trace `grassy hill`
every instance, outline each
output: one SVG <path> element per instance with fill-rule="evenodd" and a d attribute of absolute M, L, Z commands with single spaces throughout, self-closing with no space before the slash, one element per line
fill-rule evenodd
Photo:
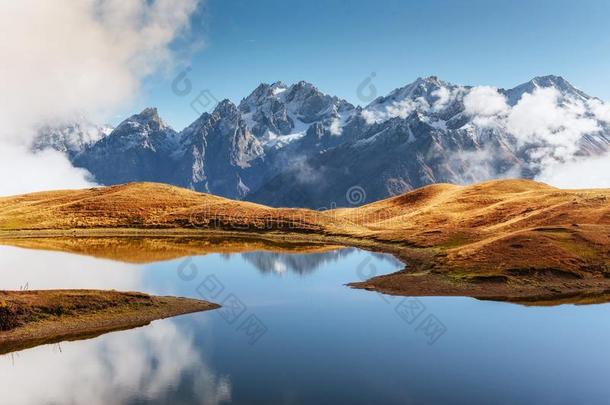
<path fill-rule="evenodd" d="M 350 245 L 394 253 L 409 263 L 409 270 L 353 284 L 357 287 L 378 290 L 395 294 L 424 295 L 464 295 L 521 300 L 600 293 L 610 289 L 610 190 L 562 190 L 529 180 L 499 180 L 469 186 L 433 185 L 361 207 L 323 211 L 300 209 L 277 209 L 250 203 L 230 200 L 161 184 L 141 183 L 74 191 L 56 191 L 0 198 L 0 237 L 14 244 L 26 237 L 45 237 L 49 244 L 57 236 L 161 235 L 189 236 L 191 245 L 194 237 L 209 236 L 216 230 L 233 234 Z M 36 242 L 41 249 L 45 243 Z"/>

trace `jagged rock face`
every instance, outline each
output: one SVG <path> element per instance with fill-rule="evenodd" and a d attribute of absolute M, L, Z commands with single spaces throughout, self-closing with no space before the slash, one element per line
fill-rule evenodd
<path fill-rule="evenodd" d="M 499 89 L 459 86 L 442 81 L 435 77 L 422 78 L 373 101 L 365 107 L 355 107 L 343 100 L 324 94 L 309 83 L 301 82 L 288 86 L 280 82 L 260 85 L 237 106 L 225 99 L 211 114 L 206 113 L 178 134 L 160 120 L 155 109 L 149 109 L 124 121 L 109 135 L 88 142 L 76 140 L 77 147 L 67 147 L 65 141 L 49 141 L 47 146 L 66 151 L 77 166 L 88 169 L 101 184 L 112 184 L 147 180 L 165 182 L 219 195 L 278 206 L 325 208 L 367 203 L 432 183 L 467 183 L 501 177 L 534 177 L 549 160 L 559 160 L 580 155 L 599 155 L 610 150 L 610 106 L 576 89 L 561 77 L 545 75 L 511 89 Z M 361 187 L 367 195 L 354 201 L 346 198 L 351 186 Z"/>
<path fill-rule="evenodd" d="M 150 108 L 123 121 L 107 136 L 78 153 L 73 159 L 75 166 L 87 169 L 94 177 L 96 181 L 102 184 L 115 184 L 133 181 L 150 181 L 165 182 L 169 179 L 173 164 L 168 158 L 177 146 L 177 133 L 165 124 L 159 117 L 156 109 Z"/>
<path fill-rule="evenodd" d="M 269 142 L 277 140 L 281 143 L 282 136 L 287 136 L 289 140 L 302 137 L 311 124 L 319 123 L 329 129 L 335 120 L 339 120 L 353 111 L 355 107 L 344 100 L 324 94 L 312 85 L 305 82 L 300 82 L 289 87 L 278 81 L 271 85 L 262 84 L 250 95 L 240 102 L 239 109 L 248 123 L 254 135 Z M 272 147 L 277 142 L 270 142 Z"/>
<path fill-rule="evenodd" d="M 295 126 L 295 122 L 290 115 L 285 104 L 280 99 L 279 94 L 286 92 L 286 87 L 279 82 L 272 85 L 262 84 L 249 96 L 242 101 L 239 106 L 240 111 L 249 119 L 252 132 L 258 137 L 263 137 L 270 132 L 277 135 L 289 135 Z"/>
<path fill-rule="evenodd" d="M 197 190 L 225 196 L 232 198 L 243 198 L 250 190 L 242 179 L 243 174 L 251 167 L 251 162 L 263 154 L 263 148 L 258 139 L 250 132 L 235 105 L 226 99 L 219 104 L 212 114 L 205 114 L 181 133 L 181 148 L 184 152 L 181 155 L 178 172 L 180 177 L 175 181 L 182 185 Z"/>

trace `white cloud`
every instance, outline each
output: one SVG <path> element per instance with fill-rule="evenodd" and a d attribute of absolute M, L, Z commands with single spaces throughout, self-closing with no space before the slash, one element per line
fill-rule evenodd
<path fill-rule="evenodd" d="M 320 171 L 310 165 L 305 156 L 294 156 L 296 157 L 291 157 L 290 161 L 286 162 L 286 166 L 288 171 L 293 172 L 299 184 L 311 184 L 322 181 L 323 177 Z"/>
<path fill-rule="evenodd" d="M 398 117 L 403 119 L 406 118 L 415 111 L 426 112 L 438 112 L 444 109 L 452 101 L 457 99 L 464 91 L 464 87 L 457 87 L 452 89 L 442 86 L 430 93 L 437 99 L 430 103 L 426 98 L 422 96 L 414 98 L 410 98 L 373 105 L 361 112 L 362 116 L 368 124 L 379 123 L 394 118 Z"/>
<path fill-rule="evenodd" d="M 413 112 L 419 108 L 428 109 L 430 108 L 428 103 L 423 97 L 419 97 L 414 100 L 409 99 L 403 100 L 399 102 L 394 103 L 386 107 L 386 114 L 387 118 L 392 118 L 396 117 L 405 118 Z"/>
<path fill-rule="evenodd" d="M 565 163 L 556 163 L 545 167 L 537 179 L 557 187 L 573 189 L 586 188 L 610 188 L 610 153 L 604 156 L 573 159 Z"/>
<path fill-rule="evenodd" d="M 362 117 L 363 117 L 367 124 L 373 124 L 382 121 L 381 116 L 377 111 L 373 110 L 368 110 L 366 109 L 361 112 Z"/>
<path fill-rule="evenodd" d="M 448 106 L 451 102 L 455 100 L 461 96 L 465 90 L 464 88 L 460 86 L 450 89 L 447 87 L 441 86 L 436 90 L 431 93 L 431 95 L 437 97 L 432 106 L 432 110 L 437 112 L 442 110 Z"/>
<path fill-rule="evenodd" d="M 189 17 L 196 7 L 198 0 L 96 0 L 22 0 L 0 2 L 0 54 L 2 58 L 0 65 L 0 148 L 5 149 L 6 144 L 13 145 L 11 153 L 3 152 L 4 167 L 22 168 L 27 164 L 25 172 L 15 170 L 0 175 L 0 193 L 6 182 L 21 183 L 25 189 L 35 177 L 41 186 L 48 175 L 55 179 L 45 188 L 82 186 L 88 182 L 82 171 L 75 171 L 67 175 L 66 185 L 56 184 L 69 164 L 65 158 L 45 156 L 38 160 L 25 152 L 35 133 L 35 128 L 43 123 L 65 120 L 79 114 L 91 117 L 99 117 L 112 113 L 134 97 L 143 78 L 171 61 L 170 44 L 188 27 Z"/>
<path fill-rule="evenodd" d="M 0 144 L 0 196 L 6 196 L 53 189 L 66 189 L 90 187 L 94 184 L 89 180 L 87 171 L 74 168 L 65 156 L 58 151 L 47 150 L 33 154 L 26 147 L 7 144 Z"/>
<path fill-rule="evenodd" d="M 519 177 L 520 173 L 519 168 L 515 165 L 498 170 L 497 161 L 503 151 L 487 147 L 476 151 L 459 151 L 452 155 L 449 165 L 460 177 L 460 184 L 467 184 L 501 178 L 512 178 Z"/>
<path fill-rule="evenodd" d="M 415 99 L 406 99 L 393 102 L 387 105 L 383 105 L 368 109 L 363 110 L 361 114 L 368 124 L 371 124 L 385 121 L 392 118 L 399 117 L 403 119 L 409 116 L 413 112 L 419 110 L 428 110 L 431 108 L 428 102 L 423 97 L 419 97 Z"/>
<path fill-rule="evenodd" d="M 478 87 L 474 87 L 463 99 L 465 111 L 468 115 L 488 117 L 507 112 L 509 107 L 506 101 L 506 97 L 498 92 L 496 88 L 485 86 Z"/>
<path fill-rule="evenodd" d="M 610 104 L 605 103 L 600 100 L 596 99 L 590 99 L 587 104 L 593 113 L 596 119 L 610 124 Z"/>
<path fill-rule="evenodd" d="M 565 100 L 565 104 L 560 104 L 560 93 L 554 88 L 541 88 L 536 90 L 531 94 L 524 94 L 521 99 L 511 110 L 507 117 L 506 126 L 509 132 L 516 136 L 524 144 L 542 141 L 553 147 L 553 154 L 560 158 L 568 158 L 574 155 L 578 149 L 578 144 L 583 135 L 601 130 L 596 121 L 583 115 L 585 111 L 583 103 L 578 100 Z"/>
<path fill-rule="evenodd" d="M 433 107 L 435 110 L 439 110 L 446 106 L 448 102 L 452 99 L 452 93 L 448 88 L 444 87 L 439 87 L 438 89 L 431 93 L 433 96 L 437 97 L 437 99 L 434 103 Z"/>
<path fill-rule="evenodd" d="M 342 123 L 340 119 L 333 119 L 330 125 L 330 134 L 336 136 L 341 135 L 343 129 L 342 128 Z"/>

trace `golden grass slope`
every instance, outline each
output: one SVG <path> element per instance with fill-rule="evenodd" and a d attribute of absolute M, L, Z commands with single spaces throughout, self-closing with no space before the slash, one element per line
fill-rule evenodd
<path fill-rule="evenodd" d="M 205 228 L 260 231 L 271 230 L 289 231 L 295 229 L 301 232 L 321 232 L 327 224 L 332 228 L 328 214 L 311 210 L 277 209 L 251 203 L 231 200 L 167 185 L 152 183 L 132 183 L 124 185 L 77 190 L 43 192 L 5 198 L 0 198 L 0 230 L 52 230 L 118 228 L 140 229 L 195 228 Z"/>
<path fill-rule="evenodd" d="M 17 238 L 25 236 L 63 236 L 73 234 L 94 236 L 101 231 L 144 235 L 148 232 L 173 232 L 191 236 L 206 235 L 218 230 L 269 237 L 298 237 L 335 244 L 347 244 L 391 252 L 409 262 L 409 270 L 355 284 L 359 287 L 381 290 L 389 293 L 421 295 L 425 293 L 470 295 L 481 297 L 543 296 L 610 289 L 610 190 L 562 190 L 528 180 L 498 180 L 467 186 L 441 184 L 429 186 L 398 196 L 357 208 L 346 208 L 320 212 L 302 209 L 276 209 L 251 203 L 235 201 L 160 184 L 142 183 L 84 190 L 37 193 L 0 199 L 0 238 Z"/>
<path fill-rule="evenodd" d="M 518 230 L 547 226 L 579 224 L 610 224 L 610 190 L 562 190 L 528 180 L 504 180 L 488 182 L 470 186 L 438 185 L 429 186 L 403 195 L 364 206 L 355 210 L 337 210 L 339 219 L 356 215 L 369 229 L 374 230 L 388 238 L 395 234 L 397 240 L 424 246 L 436 246 L 444 244 L 461 244 L 467 241 L 474 241 L 491 236 L 505 235 Z"/>

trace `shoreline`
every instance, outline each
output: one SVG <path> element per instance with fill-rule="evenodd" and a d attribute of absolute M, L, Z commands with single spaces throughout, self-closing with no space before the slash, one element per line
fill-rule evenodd
<path fill-rule="evenodd" d="M 219 305 L 200 300 L 166 296 L 152 296 L 147 294 L 132 292 L 119 292 L 112 290 L 35 290 L 31 291 L 0 291 L 0 355 L 46 344 L 86 339 L 99 336 L 106 333 L 145 326 L 156 320 L 219 308 Z"/>
<path fill-rule="evenodd" d="M 168 259 L 200 253 L 211 253 L 218 244 L 222 253 L 252 249 L 291 251 L 334 247 L 347 246 L 393 255 L 407 265 L 401 271 L 381 276 L 372 275 L 368 280 L 356 280 L 348 286 L 398 295 L 427 296 L 461 296 L 517 302 L 546 302 L 582 296 L 605 296 L 610 287 L 610 190 L 562 190 L 528 180 L 498 180 L 466 186 L 436 184 L 360 207 L 317 211 L 302 209 L 274 208 L 220 197 L 157 183 L 136 183 L 91 189 L 55 191 L 0 198 L 0 243 L 33 248 L 73 252 L 103 257 L 108 256 L 101 243 L 90 242 L 89 252 L 84 239 L 114 238 L 112 245 L 118 260 L 127 255 L 123 246 L 127 239 L 139 241 L 138 250 L 153 252 L 151 259 Z M 221 238 L 234 239 L 231 243 L 223 244 Z"/>
<path fill-rule="evenodd" d="M 416 248 L 400 244 L 346 237 L 272 231 L 263 233 L 209 229 L 139 229 L 119 228 L 113 229 L 86 229 L 23 231 L 0 231 L 0 244 L 26 248 L 32 248 L 5 242 L 19 240 L 65 240 L 94 241 L 109 238 L 165 241 L 170 239 L 177 245 L 188 239 L 192 243 L 218 238 L 229 240 L 263 242 L 263 250 L 276 251 L 284 247 L 286 253 L 290 253 L 295 246 L 309 252 L 308 247 L 319 249 L 320 245 L 333 249 L 344 247 L 352 247 L 377 253 L 390 254 L 403 263 L 405 267 L 393 273 L 378 276 L 374 275 L 370 279 L 351 282 L 345 285 L 352 288 L 378 292 L 390 295 L 407 296 L 463 296 L 477 299 L 508 302 L 530 306 L 540 306 L 610 302 L 610 280 L 582 279 L 576 284 L 570 285 L 561 273 L 544 275 L 544 285 L 529 285 L 529 279 L 523 279 L 523 283 L 508 283 L 493 276 L 480 275 L 471 280 L 452 276 L 439 268 L 446 256 L 439 248 Z M 184 257 L 198 252 L 195 247 L 193 251 L 177 253 L 172 259 Z M 261 245 L 256 245 L 259 251 Z"/>

